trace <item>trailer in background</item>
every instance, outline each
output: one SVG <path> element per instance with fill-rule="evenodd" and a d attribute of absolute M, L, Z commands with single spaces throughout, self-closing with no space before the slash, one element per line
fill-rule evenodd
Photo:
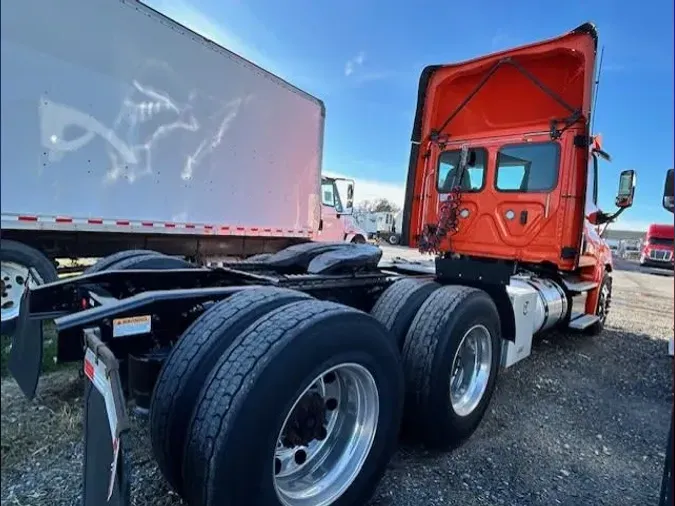
<path fill-rule="evenodd" d="M 392 245 L 396 245 L 400 243 L 402 226 L 402 211 L 393 212 L 389 211 L 374 211 L 372 212 L 364 212 L 354 216 L 357 221 L 367 234 L 369 239 L 380 240 L 384 241 Z"/>

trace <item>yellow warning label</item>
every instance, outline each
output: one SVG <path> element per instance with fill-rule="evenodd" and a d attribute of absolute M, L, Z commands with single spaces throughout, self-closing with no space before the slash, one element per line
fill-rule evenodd
<path fill-rule="evenodd" d="M 121 337 L 149 333 L 151 330 L 151 315 L 144 315 L 142 316 L 138 316 L 114 319 L 113 322 L 113 337 Z"/>

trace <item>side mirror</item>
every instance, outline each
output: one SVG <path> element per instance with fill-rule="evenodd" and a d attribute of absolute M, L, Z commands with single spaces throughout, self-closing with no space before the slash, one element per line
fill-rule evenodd
<path fill-rule="evenodd" d="M 615 203 L 617 207 L 624 209 L 625 208 L 632 207 L 636 183 L 636 175 L 634 170 L 625 170 L 621 172 L 619 185 L 619 189 L 617 194 Z"/>
<path fill-rule="evenodd" d="M 664 187 L 662 204 L 665 209 L 672 213 L 674 212 L 675 204 L 674 173 L 674 169 L 668 169 L 666 177 Z"/>
<path fill-rule="evenodd" d="M 354 181 L 340 178 L 335 178 L 334 182 L 337 192 L 337 200 L 339 199 L 341 206 L 338 207 L 339 214 L 348 215 L 353 214 L 354 188 Z"/>

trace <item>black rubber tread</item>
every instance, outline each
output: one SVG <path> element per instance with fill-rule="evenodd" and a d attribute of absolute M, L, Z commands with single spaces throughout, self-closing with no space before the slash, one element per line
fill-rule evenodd
<path fill-rule="evenodd" d="M 398 348 L 402 350 L 406 335 L 415 316 L 424 302 L 440 285 L 434 281 L 426 279 L 405 278 L 395 282 L 384 291 L 373 307 L 370 314 L 384 325 L 396 339 Z"/>
<path fill-rule="evenodd" d="M 611 304 L 612 290 L 612 278 L 609 273 L 605 273 L 602 280 L 601 284 L 598 286 L 600 291 L 604 285 L 609 285 L 609 291 L 605 309 L 606 313 L 605 315 L 605 319 L 597 322 L 585 329 L 584 330 L 584 334 L 591 336 L 596 336 L 600 335 L 603 331 L 606 323 L 606 319 L 608 315 Z M 600 308 L 596 308 L 596 315 L 598 310 Z"/>
<path fill-rule="evenodd" d="M 380 411 L 375 439 L 361 471 L 346 491 L 331 506 L 365 504 L 374 491 L 396 446 L 402 407 L 403 379 L 399 355 L 391 338 L 381 324 L 365 313 L 332 302 L 314 300 L 294 303 L 277 310 L 260 319 L 243 333 L 219 360 L 203 388 L 188 431 L 183 466 L 187 501 L 201 506 L 232 505 L 278 506 L 280 502 L 273 487 L 271 451 L 292 403 L 317 375 L 334 365 L 346 362 L 365 363 L 378 384 Z M 236 474 L 236 480 L 222 479 Z"/>
<path fill-rule="evenodd" d="M 58 280 L 58 275 L 57 270 L 54 264 L 40 251 L 32 247 L 16 241 L 5 239 L 0 240 L 0 261 L 5 262 L 13 262 L 34 269 L 39 275 L 41 279 L 35 281 L 39 284 L 45 284 Z M 0 325 L 2 335 L 11 336 L 15 333 L 17 318 L 7 321 L 3 320 Z"/>
<path fill-rule="evenodd" d="M 116 263 L 129 258 L 148 255 L 161 255 L 163 254 L 152 250 L 135 249 L 137 250 L 124 250 L 111 255 L 109 255 L 100 259 L 94 264 L 84 270 L 84 274 L 91 274 L 107 270 L 111 268 Z"/>
<path fill-rule="evenodd" d="M 258 319 L 273 310 L 292 302 L 310 299 L 309 295 L 292 290 L 270 287 L 262 287 L 239 292 L 228 298 L 213 305 L 186 330 L 173 348 L 158 377 L 151 401 L 150 418 L 150 429 L 153 452 L 162 473 L 173 488 L 180 493 L 183 487 L 181 467 L 183 456 L 185 432 L 201 388 L 207 376 L 221 355 L 238 335 Z"/>
<path fill-rule="evenodd" d="M 108 270 L 119 270 L 152 269 L 156 270 L 167 269 L 182 269 L 193 268 L 196 266 L 185 260 L 180 258 L 163 255 L 147 254 L 124 259 L 110 266 Z"/>
<path fill-rule="evenodd" d="M 501 353 L 500 323 L 498 310 L 489 295 L 481 290 L 464 286 L 449 285 L 441 287 L 432 293 L 422 305 L 408 331 L 402 353 L 406 385 L 404 421 L 405 430 L 419 438 L 428 448 L 445 449 L 457 446 L 471 435 L 480 423 L 495 388 Z M 469 326 L 480 322 L 491 330 L 493 360 L 490 379 L 482 399 L 474 412 L 464 417 L 459 417 L 454 411 L 450 401 L 449 388 L 452 362 L 460 340 Z"/>

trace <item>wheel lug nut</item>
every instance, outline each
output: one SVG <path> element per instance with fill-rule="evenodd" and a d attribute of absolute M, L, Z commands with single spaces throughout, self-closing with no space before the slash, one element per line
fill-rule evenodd
<path fill-rule="evenodd" d="M 295 452 L 294 457 L 296 464 L 301 465 L 305 463 L 307 456 L 305 451 L 303 450 L 299 450 Z"/>
<path fill-rule="evenodd" d="M 326 439 L 327 435 L 327 431 L 325 427 L 321 427 L 319 431 L 319 434 L 317 438 L 320 441 L 322 441 Z"/>

